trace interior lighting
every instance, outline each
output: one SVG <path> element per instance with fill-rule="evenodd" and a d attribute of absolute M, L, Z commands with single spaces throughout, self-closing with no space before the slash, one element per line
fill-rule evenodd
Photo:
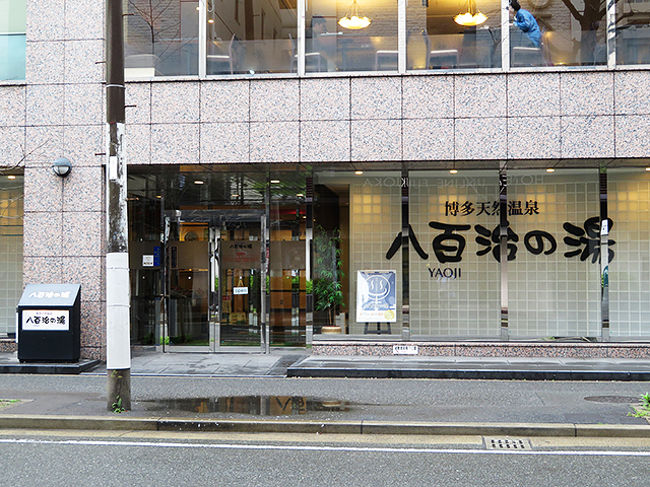
<path fill-rule="evenodd" d="M 196 180 L 195 179 L 194 184 L 199 185 L 203 185 L 204 183 L 204 181 L 200 180 Z"/>
<path fill-rule="evenodd" d="M 650 172 L 650 167 L 646 167 L 645 170 L 645 171 Z"/>
<path fill-rule="evenodd" d="M 464 26 L 475 26 L 479 25 L 483 23 L 487 20 L 487 16 L 480 12 L 476 7 L 475 0 L 468 0 L 467 5 L 467 12 L 459 14 L 454 17 L 454 21 L 458 24 Z"/>
<path fill-rule="evenodd" d="M 348 11 L 345 16 L 338 20 L 338 24 L 342 27 L 347 29 L 356 30 L 365 28 L 369 26 L 372 20 L 365 16 L 362 16 L 359 14 L 357 1 L 353 0 L 351 5 Z"/>
<path fill-rule="evenodd" d="M 555 169 L 553 168 L 547 168 L 546 171 L 548 173 L 554 173 L 555 171 Z"/>
<path fill-rule="evenodd" d="M 9 175 L 6 177 L 10 180 L 15 180 L 16 178 L 16 176 L 14 175 Z"/>
<path fill-rule="evenodd" d="M 363 175 L 363 171 L 359 170 L 358 170 L 353 173 L 356 175 Z"/>
<path fill-rule="evenodd" d="M 453 175 L 454 175 L 458 173 L 458 170 L 454 168 L 453 168 L 448 172 Z"/>
<path fill-rule="evenodd" d="M 304 194 L 300 193 L 296 194 L 297 197 L 304 197 Z"/>
<path fill-rule="evenodd" d="M 273 179 L 269 181 L 272 183 L 270 184 L 279 184 L 280 182 L 281 181 L 277 179 Z"/>

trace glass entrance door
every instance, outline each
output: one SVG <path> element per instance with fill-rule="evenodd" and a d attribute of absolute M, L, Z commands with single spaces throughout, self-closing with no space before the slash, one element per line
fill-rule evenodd
<path fill-rule="evenodd" d="M 175 221 L 166 220 L 169 233 L 166 248 L 167 264 L 166 268 L 167 310 L 161 340 L 166 349 L 181 351 L 185 348 L 189 351 L 208 351 L 210 346 L 209 314 L 210 296 L 210 255 L 209 226 L 207 222 L 195 221 L 186 221 L 179 218 Z"/>
<path fill-rule="evenodd" d="M 218 333 L 217 342 L 219 346 L 260 346 L 262 338 L 261 320 L 262 294 L 266 288 L 262 286 L 261 259 L 263 242 L 262 225 L 263 211 L 246 211 L 227 215 L 220 221 L 220 227 L 215 229 L 218 258 L 214 263 L 215 288 L 217 297 Z"/>

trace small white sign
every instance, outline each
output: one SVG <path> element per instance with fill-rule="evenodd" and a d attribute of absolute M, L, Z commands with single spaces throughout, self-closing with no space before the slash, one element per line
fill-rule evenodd
<path fill-rule="evenodd" d="M 22 331 L 68 331 L 70 326 L 69 319 L 69 310 L 22 310 Z"/>
<path fill-rule="evenodd" d="M 248 293 L 248 287 L 234 287 L 233 290 L 233 294 L 236 295 L 247 295 Z"/>
<path fill-rule="evenodd" d="M 154 255 L 142 255 L 142 266 L 145 267 L 153 267 L 154 265 Z"/>
<path fill-rule="evenodd" d="M 393 345 L 393 355 L 418 355 L 419 351 L 419 347 L 416 345 Z"/>

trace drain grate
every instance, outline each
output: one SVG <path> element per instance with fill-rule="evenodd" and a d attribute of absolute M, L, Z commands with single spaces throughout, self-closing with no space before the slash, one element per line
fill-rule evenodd
<path fill-rule="evenodd" d="M 498 450 L 530 450 L 532 449 L 530 441 L 527 439 L 505 438 L 485 438 L 485 446 L 487 449 Z"/>

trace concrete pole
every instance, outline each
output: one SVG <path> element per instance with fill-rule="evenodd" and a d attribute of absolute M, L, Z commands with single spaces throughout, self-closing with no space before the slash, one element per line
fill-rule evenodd
<path fill-rule="evenodd" d="M 107 184 L 106 188 L 107 206 L 106 302 L 107 372 L 107 410 L 123 409 L 128 411 L 131 407 L 130 369 L 131 365 L 130 350 L 130 282 L 129 277 L 126 166 L 123 154 L 125 115 L 124 58 L 122 0 L 106 0 L 106 102 L 107 124 Z"/>

